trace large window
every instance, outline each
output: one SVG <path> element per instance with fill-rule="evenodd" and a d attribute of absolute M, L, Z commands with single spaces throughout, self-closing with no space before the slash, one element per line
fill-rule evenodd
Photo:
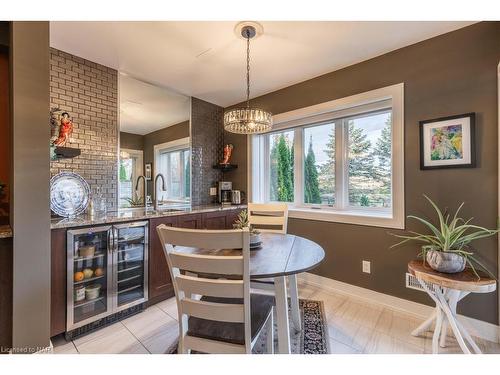
<path fill-rule="evenodd" d="M 275 131 L 251 137 L 251 197 L 252 201 L 277 202 L 289 202 L 290 216 L 304 218 L 400 228 L 404 225 L 403 166 L 402 84 L 390 87 L 289 113 L 275 116 Z"/>
<path fill-rule="evenodd" d="M 187 203 L 190 199 L 191 192 L 190 179 L 190 151 L 188 139 L 181 139 L 181 140 L 170 142 L 155 146 L 155 175 L 160 172 L 165 177 L 166 191 L 162 192 L 158 186 L 157 190 L 160 200 L 164 203 Z"/>

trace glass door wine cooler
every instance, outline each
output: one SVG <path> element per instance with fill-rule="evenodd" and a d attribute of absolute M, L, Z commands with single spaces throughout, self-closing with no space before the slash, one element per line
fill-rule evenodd
<path fill-rule="evenodd" d="M 71 230 L 67 231 L 67 328 L 68 332 L 147 301 L 148 269 L 148 221 L 130 223 Z"/>

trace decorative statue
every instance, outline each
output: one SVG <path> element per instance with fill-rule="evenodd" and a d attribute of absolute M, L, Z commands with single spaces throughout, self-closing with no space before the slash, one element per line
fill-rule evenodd
<path fill-rule="evenodd" d="M 220 164 L 229 164 L 232 153 L 233 148 L 234 148 L 232 144 L 226 144 L 224 147 L 224 152 L 223 161 L 220 162 Z"/>
<path fill-rule="evenodd" d="M 73 128 L 72 120 L 70 118 L 69 113 L 65 112 L 64 111 L 61 115 L 59 130 L 59 134 L 58 138 L 54 141 L 54 145 L 59 146 L 63 146 L 68 142 L 69 142 L 70 135 L 72 134 Z"/>

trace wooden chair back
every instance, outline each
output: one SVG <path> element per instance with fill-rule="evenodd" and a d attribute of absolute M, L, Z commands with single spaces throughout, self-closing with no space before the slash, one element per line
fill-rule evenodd
<path fill-rule="evenodd" d="M 266 204 L 252 203 L 248 203 L 248 215 L 249 223 L 255 228 L 265 232 L 271 232 L 285 234 L 287 233 L 288 215 L 288 205 L 285 203 L 272 203 Z"/>
<path fill-rule="evenodd" d="M 250 292 L 250 279 L 249 260 L 250 256 L 248 227 L 242 230 L 202 230 L 178 228 L 161 225 L 157 229 L 164 251 L 173 283 L 178 310 L 179 320 L 180 339 L 179 352 L 187 352 L 191 349 L 207 353 L 251 353 Z M 245 345 L 230 344 L 187 335 L 189 316 L 215 321 L 226 322 L 243 323 L 245 331 Z M 235 256 L 201 255 L 175 251 L 177 246 L 196 248 L 202 248 L 207 250 L 230 249 L 242 249 L 242 254 Z M 196 295 L 213 297 L 234 298 L 242 299 L 243 304 L 210 302 L 196 299 Z M 230 280 L 201 277 L 202 274 L 228 275 L 232 276 Z"/>

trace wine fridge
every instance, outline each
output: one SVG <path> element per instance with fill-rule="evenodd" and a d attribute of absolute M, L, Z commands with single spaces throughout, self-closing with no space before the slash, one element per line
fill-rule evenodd
<path fill-rule="evenodd" d="M 105 225 L 81 229 L 67 230 L 67 332 L 101 321 L 110 316 L 146 302 L 148 293 L 148 221 L 137 222 L 113 225 Z"/>

